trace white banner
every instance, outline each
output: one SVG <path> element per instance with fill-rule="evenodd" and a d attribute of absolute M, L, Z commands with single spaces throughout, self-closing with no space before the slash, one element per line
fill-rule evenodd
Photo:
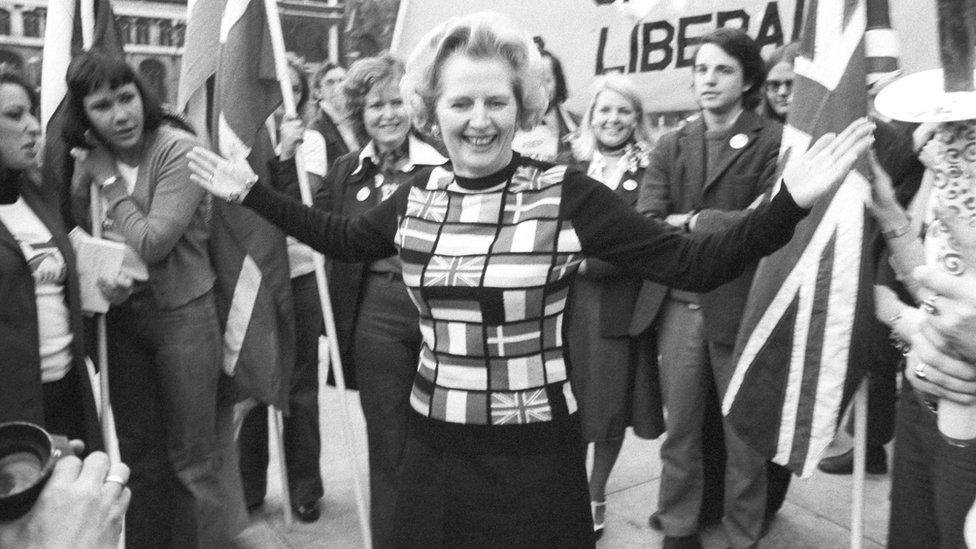
<path fill-rule="evenodd" d="M 447 18 L 489 9 L 508 15 L 531 34 L 542 36 L 548 49 L 562 61 L 570 93 L 569 108 L 577 112 L 583 110 L 588 86 L 594 76 L 608 70 L 620 71 L 631 76 L 643 91 L 648 111 L 692 110 L 696 108 L 690 89 L 694 39 L 720 26 L 742 27 L 763 46 L 763 55 L 767 56 L 778 46 L 799 35 L 796 0 L 422 0 L 402 0 L 391 49 L 405 58 L 424 34 Z M 933 66 L 937 54 L 934 6 L 914 0 L 891 0 L 892 25 L 902 45 L 903 65 L 909 73 Z"/>

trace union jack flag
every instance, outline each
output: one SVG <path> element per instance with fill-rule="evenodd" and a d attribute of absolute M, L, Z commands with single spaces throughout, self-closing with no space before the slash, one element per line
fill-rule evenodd
<path fill-rule="evenodd" d="M 430 190 L 423 190 L 416 188 L 411 188 L 411 196 L 407 206 L 406 216 L 419 218 L 425 220 L 436 222 L 443 222 L 448 208 L 448 194 L 442 191 Z"/>
<path fill-rule="evenodd" d="M 551 421 L 551 413 L 547 395 L 544 387 L 531 391 L 504 393 L 491 393 L 491 408 L 492 424 L 496 425 L 507 424 L 523 424 L 537 422 Z"/>
<path fill-rule="evenodd" d="M 866 163 L 863 158 L 831 198 L 821 201 L 798 227 L 790 244 L 759 263 L 733 354 L 736 367 L 723 400 L 723 410 L 734 429 L 755 449 L 804 476 L 809 475 L 836 432 L 840 411 L 863 376 L 874 326 L 871 293 L 871 258 L 863 251 L 868 229 L 863 204 L 868 192 Z M 783 134 L 782 156 L 788 162 L 826 132 L 836 132 L 867 112 L 865 34 L 867 23 L 866 0 L 813 0 L 808 7 L 800 55 L 795 61 L 796 87 L 792 110 Z"/>
<path fill-rule="evenodd" d="M 425 286 L 465 286 L 474 287 L 479 285 L 484 265 L 484 256 L 471 257 L 455 256 L 433 256 L 428 265 L 425 275 Z"/>

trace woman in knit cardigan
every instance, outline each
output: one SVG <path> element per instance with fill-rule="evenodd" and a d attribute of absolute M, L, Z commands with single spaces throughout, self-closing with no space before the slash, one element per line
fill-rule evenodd
<path fill-rule="evenodd" d="M 229 534 L 225 497 L 218 481 L 217 396 L 222 354 L 222 334 L 219 327 L 213 293 L 214 275 L 207 246 L 207 194 L 191 183 L 185 155 L 196 144 L 192 135 L 163 124 L 162 109 L 124 60 L 90 52 L 76 57 L 68 71 L 68 115 L 64 137 L 76 160 L 73 200 L 76 223 L 85 224 L 90 217 L 88 191 L 93 183 L 101 186 L 104 236 L 124 242 L 147 269 L 148 281 L 136 284 L 130 298 L 107 313 L 109 363 L 115 366 L 109 379 L 123 461 L 130 465 L 133 497 L 126 521 L 126 540 L 132 547 L 212 547 L 224 545 Z"/>

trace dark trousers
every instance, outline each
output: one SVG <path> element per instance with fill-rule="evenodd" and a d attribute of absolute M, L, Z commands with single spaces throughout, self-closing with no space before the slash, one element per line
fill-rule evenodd
<path fill-rule="evenodd" d="M 965 447 L 952 446 L 943 439 L 937 428 L 937 416 L 920 403 L 907 381 L 903 381 L 896 419 L 894 457 L 888 539 L 888 547 L 895 549 L 936 548 L 947 549 L 962 549 L 966 547 L 963 537 L 963 528 L 966 516 L 976 497 L 976 445 Z"/>
<path fill-rule="evenodd" d="M 901 362 L 901 356 L 897 356 L 884 368 L 879 368 L 869 371 L 868 399 L 867 430 L 867 446 L 882 446 L 891 441 L 894 434 L 896 413 L 897 389 L 897 367 Z M 845 430 L 848 434 L 853 436 L 854 413 L 850 413 Z"/>
<path fill-rule="evenodd" d="M 87 380 L 87 376 L 78 376 L 79 372 L 69 371 L 62 379 L 42 384 L 42 393 L 45 428 L 49 433 L 63 435 L 71 439 L 85 440 L 86 436 L 81 390 L 78 386 L 79 378 Z M 92 448 L 86 448 L 86 452 L 90 452 Z"/>
<path fill-rule="evenodd" d="M 726 457 L 724 444 L 709 444 L 704 441 L 724 440 L 724 431 L 720 400 L 713 383 L 706 406 L 703 426 L 703 497 L 700 514 L 700 521 L 705 524 L 715 523 L 722 519 L 724 512 L 724 480 Z M 785 500 L 793 473 L 786 467 L 769 461 L 766 465 L 767 491 L 765 515 L 770 518 L 779 511 Z"/>
<path fill-rule="evenodd" d="M 553 448 L 552 453 L 521 455 L 464 453 L 436 447 L 416 435 L 410 435 L 406 443 L 401 475 L 401 497 L 397 503 L 395 520 L 396 540 L 395 547 L 425 549 L 471 548 L 514 549 L 530 548 L 553 549 L 591 548 L 594 544 L 585 462 L 586 449 L 581 436 L 579 446 Z"/>
<path fill-rule="evenodd" d="M 132 547 L 220 547 L 227 543 L 229 529 L 224 512 L 225 498 L 217 474 L 220 466 L 216 427 L 217 394 L 221 360 L 221 335 L 211 292 L 175 309 L 161 309 L 149 290 L 132 295 L 127 302 L 110 310 L 107 316 L 110 373 L 109 382 L 122 459 L 131 469 L 132 500 L 126 518 L 127 544 Z"/>
<path fill-rule="evenodd" d="M 295 362 L 289 389 L 289 413 L 284 419 L 284 433 L 285 461 L 292 507 L 314 503 L 324 495 L 319 465 L 320 449 L 318 390 L 319 335 L 322 331 L 323 319 L 315 277 L 313 273 L 296 277 L 291 280 L 295 323 Z M 266 405 L 257 405 L 249 412 L 242 425 L 239 438 L 240 466 L 247 506 L 257 506 L 264 500 L 267 484 L 268 450 L 268 432 L 267 409 Z"/>
<path fill-rule="evenodd" d="M 371 527 L 374 547 L 380 549 L 395 547 L 392 520 L 397 501 L 397 480 L 406 441 L 410 393 L 416 369 L 421 341 L 416 310 L 401 279 L 393 274 L 369 273 L 366 277 L 363 295 L 357 318 L 353 352 L 360 399 L 366 422 L 369 455 Z"/>
<path fill-rule="evenodd" d="M 735 548 L 756 546 L 761 536 L 766 500 L 766 460 L 731 429 L 724 429 L 724 437 L 717 440 L 702 440 L 704 412 L 710 390 L 709 385 L 714 384 L 718 394 L 724 392 L 732 373 L 732 346 L 705 340 L 700 307 L 674 299 L 668 299 L 664 304 L 659 332 L 660 369 L 665 406 L 668 412 L 666 418 L 666 436 L 661 447 L 662 470 L 657 514 L 667 536 L 682 536 L 696 533 L 699 529 L 698 520 L 704 494 L 703 473 L 703 447 L 724 444 L 726 451 L 723 530 L 730 545 Z"/>

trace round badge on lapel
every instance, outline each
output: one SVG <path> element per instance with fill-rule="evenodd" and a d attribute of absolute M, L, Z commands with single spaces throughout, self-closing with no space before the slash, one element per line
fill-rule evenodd
<path fill-rule="evenodd" d="M 367 187 L 363 187 L 357 192 L 356 199 L 361 202 L 366 200 L 370 195 L 370 189 Z"/>
<path fill-rule="evenodd" d="M 623 188 L 628 191 L 632 191 L 637 189 L 638 185 L 636 181 L 632 179 L 627 179 L 629 180 L 624 181 L 622 185 Z"/>
<path fill-rule="evenodd" d="M 735 135 L 730 138 L 729 144 L 732 148 L 737 150 L 742 148 L 746 146 L 748 142 L 748 137 L 744 134 L 740 133 Z"/>

